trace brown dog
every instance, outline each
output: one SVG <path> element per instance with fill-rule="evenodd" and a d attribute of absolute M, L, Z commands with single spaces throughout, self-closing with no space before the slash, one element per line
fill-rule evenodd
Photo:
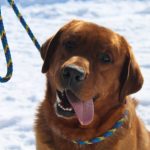
<path fill-rule="evenodd" d="M 36 142 L 37 150 L 127 150 L 150 150 L 150 135 L 140 120 L 137 116 L 135 111 L 136 101 L 130 98 L 129 94 L 135 93 L 141 89 L 143 82 L 143 78 L 132 52 L 131 48 L 125 39 L 121 36 L 108 29 L 89 22 L 79 21 L 72 21 L 60 29 L 53 37 L 48 39 L 43 45 L 41 49 L 41 55 L 44 61 L 42 72 L 47 74 L 47 88 L 45 98 L 40 107 L 38 113 L 35 127 L 36 135 Z M 101 142 L 94 144 L 88 144 L 82 145 L 71 142 L 74 140 L 78 140 L 85 141 L 102 135 L 113 127 L 116 122 L 120 119 L 125 111 L 129 111 L 126 120 L 120 128 L 116 129 L 116 132 L 110 137 L 106 138 Z"/>

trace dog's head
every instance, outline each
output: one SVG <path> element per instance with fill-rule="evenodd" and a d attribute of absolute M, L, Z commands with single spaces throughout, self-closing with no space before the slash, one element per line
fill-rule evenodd
<path fill-rule="evenodd" d="M 65 119 L 69 118 L 73 119 L 77 118 L 81 125 L 87 125 L 91 123 L 95 115 L 99 115 L 99 109 L 103 109 L 107 104 L 107 107 L 112 107 L 118 104 L 123 104 L 127 95 L 134 93 L 141 89 L 143 83 L 143 79 L 137 63 L 136 62 L 131 49 L 129 45 L 125 39 L 121 36 L 106 28 L 97 25 L 92 23 L 81 21 L 72 21 L 63 27 L 51 38 L 46 41 L 43 45 L 41 49 L 41 55 L 44 61 L 42 69 L 42 73 L 47 73 L 48 80 L 52 87 L 56 96 L 56 99 L 52 102 L 55 106 L 55 110 L 57 115 L 62 117 Z"/>

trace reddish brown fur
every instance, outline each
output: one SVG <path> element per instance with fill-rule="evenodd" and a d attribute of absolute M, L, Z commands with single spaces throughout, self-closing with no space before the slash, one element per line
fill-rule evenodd
<path fill-rule="evenodd" d="M 143 79 L 141 73 L 133 55 L 131 48 L 123 37 L 106 28 L 88 22 L 80 21 L 72 21 L 59 30 L 57 34 L 45 42 L 42 47 L 41 52 L 42 58 L 44 59 L 43 72 L 47 72 L 47 88 L 45 98 L 40 107 L 39 108 L 35 127 L 37 146 L 37 150 L 127 150 L 125 149 L 134 150 L 150 150 L 150 136 L 143 124 L 136 115 L 135 108 L 135 102 L 127 95 L 137 92 L 142 87 Z M 56 89 L 62 89 L 62 86 L 60 82 L 60 72 L 62 68 L 69 64 L 75 64 L 83 68 L 87 72 L 87 77 L 81 88 L 76 91 L 80 99 L 86 100 L 96 95 L 97 99 L 94 103 L 95 112 L 94 113 L 94 118 L 91 124 L 86 126 L 82 126 L 75 117 L 68 119 L 57 117 L 54 107 L 56 96 Z M 73 143 L 70 141 L 76 139 L 87 140 L 100 135 L 112 128 L 115 122 L 120 119 L 121 116 L 125 110 L 129 110 L 128 121 L 111 137 L 98 144 L 86 145 L 81 146 Z M 62 45 L 62 42 L 71 38 L 79 41 L 78 51 L 66 51 Z M 113 58 L 113 64 L 102 64 L 98 62 L 98 54 L 102 51 L 107 51 Z"/>

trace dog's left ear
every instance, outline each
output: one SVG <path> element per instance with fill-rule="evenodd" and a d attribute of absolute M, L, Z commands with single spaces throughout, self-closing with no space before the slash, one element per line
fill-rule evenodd
<path fill-rule="evenodd" d="M 130 94 L 136 93 L 138 91 L 142 88 L 143 82 L 143 77 L 140 70 L 139 66 L 136 61 L 132 52 L 131 48 L 125 39 L 122 36 L 122 40 L 123 48 L 127 48 L 126 49 L 128 53 L 125 59 L 124 63 L 120 77 L 120 92 L 119 99 L 121 102 L 125 102 L 125 97 L 129 95 Z"/>

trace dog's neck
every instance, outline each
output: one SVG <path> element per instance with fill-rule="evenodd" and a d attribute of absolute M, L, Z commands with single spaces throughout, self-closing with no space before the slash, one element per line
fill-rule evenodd
<path fill-rule="evenodd" d="M 73 120 L 73 121 L 66 120 L 62 118 L 58 118 L 58 120 L 56 120 L 57 124 L 59 124 L 60 129 L 59 133 L 61 137 L 62 132 L 61 129 L 62 127 L 64 129 L 63 134 L 63 138 L 67 139 L 72 140 L 72 141 L 78 139 L 80 136 L 80 140 L 85 140 L 90 139 L 94 137 L 97 137 L 101 135 L 111 129 L 117 121 L 121 118 L 123 113 L 124 113 L 126 108 L 126 104 L 120 105 L 118 100 L 117 100 L 115 96 L 114 98 L 113 95 L 111 100 L 106 99 L 104 104 L 102 104 L 98 101 L 96 102 L 95 109 L 94 121 L 89 125 L 88 126 L 84 126 L 80 125 L 78 121 Z M 48 82 L 47 81 L 48 88 L 46 93 L 46 97 L 48 100 L 52 99 L 54 100 L 56 96 L 54 93 L 56 92 L 51 90 L 55 88 L 52 88 Z M 50 112 L 54 114 L 50 114 L 55 116 L 54 112 Z M 52 108 L 49 108 L 49 110 L 52 110 Z M 52 104 L 49 100 L 48 103 L 50 103 Z M 57 130 L 58 132 L 58 129 L 54 129 Z"/>
<path fill-rule="evenodd" d="M 116 122 L 112 128 L 107 131 L 103 134 L 98 136 L 99 137 L 95 137 L 91 139 L 86 139 L 88 140 L 83 141 L 79 139 L 77 140 L 73 140 L 72 142 L 76 144 L 82 145 L 86 145 L 89 144 L 87 145 L 98 143 L 103 141 L 110 137 L 112 137 L 116 132 L 116 131 L 124 125 L 128 118 L 128 111 L 126 110 L 122 116 L 121 119 Z"/>

